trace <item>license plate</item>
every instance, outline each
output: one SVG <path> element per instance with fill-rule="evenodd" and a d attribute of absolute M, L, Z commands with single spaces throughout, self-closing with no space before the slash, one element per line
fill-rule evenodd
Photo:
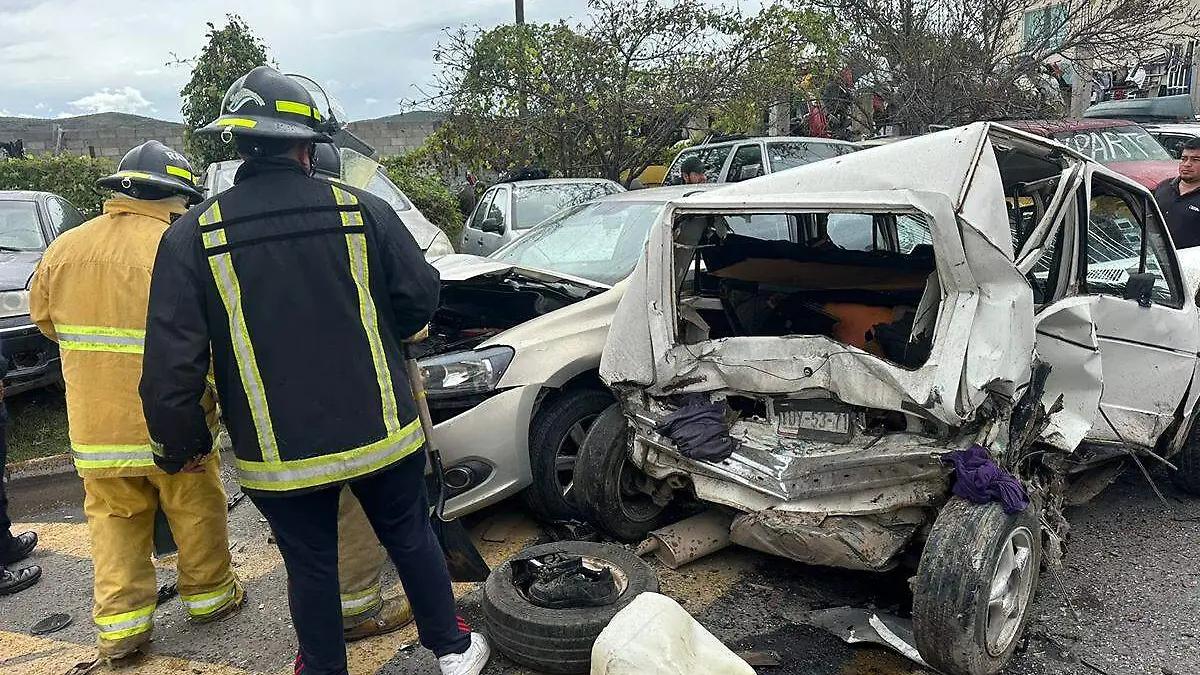
<path fill-rule="evenodd" d="M 778 419 L 778 430 L 780 434 L 792 436 L 799 436 L 805 431 L 813 431 L 841 435 L 848 434 L 850 427 L 850 414 L 845 412 L 817 411 L 806 411 L 785 411 L 780 413 Z"/>

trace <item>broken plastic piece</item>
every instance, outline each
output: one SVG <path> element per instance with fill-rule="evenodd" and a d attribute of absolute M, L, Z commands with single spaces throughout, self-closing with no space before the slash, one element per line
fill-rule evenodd
<path fill-rule="evenodd" d="M 915 663 L 934 672 L 938 672 L 924 661 L 916 647 L 910 620 L 879 612 L 846 606 L 811 612 L 804 623 L 827 631 L 841 638 L 848 644 L 867 643 L 877 644 L 888 648 L 904 656 Z"/>

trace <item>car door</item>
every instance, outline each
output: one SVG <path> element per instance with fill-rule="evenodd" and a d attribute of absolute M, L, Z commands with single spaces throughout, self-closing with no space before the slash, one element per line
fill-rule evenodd
<path fill-rule="evenodd" d="M 478 201 L 474 210 L 464 225 L 461 245 L 459 250 L 463 253 L 478 255 L 483 255 L 483 236 L 482 223 L 489 212 L 492 203 L 499 188 L 493 187 L 486 192 Z"/>
<path fill-rule="evenodd" d="M 1087 214 L 1080 221 L 1081 248 L 1079 282 L 1081 293 L 1096 297 L 1092 312 L 1103 366 L 1103 387 L 1098 414 L 1087 440 L 1152 448 L 1172 421 L 1187 392 L 1196 367 L 1200 341 L 1195 303 L 1189 302 L 1175 254 L 1153 199 L 1101 174 L 1092 172 L 1087 181 Z M 1137 275 L 1151 275 L 1140 280 L 1153 282 L 1139 288 Z"/>
<path fill-rule="evenodd" d="M 68 202 L 56 196 L 51 195 L 47 197 L 43 205 L 45 209 L 46 219 L 43 227 L 47 243 L 51 242 L 64 232 L 83 223 L 84 218 L 75 207 Z"/>
<path fill-rule="evenodd" d="M 506 235 L 510 229 L 512 206 L 511 189 L 507 186 L 496 186 L 494 197 L 489 204 L 484 216 L 480 223 L 480 230 L 479 234 L 480 248 L 478 255 L 486 256 L 498 249 L 506 242 Z"/>

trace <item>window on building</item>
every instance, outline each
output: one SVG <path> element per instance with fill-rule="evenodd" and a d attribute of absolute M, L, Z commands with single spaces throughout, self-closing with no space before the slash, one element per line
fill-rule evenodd
<path fill-rule="evenodd" d="M 1053 4 L 1027 11 L 1024 15 L 1024 28 L 1023 35 L 1025 47 L 1044 47 L 1054 48 L 1059 46 L 1065 41 L 1067 28 L 1068 9 L 1065 4 Z"/>

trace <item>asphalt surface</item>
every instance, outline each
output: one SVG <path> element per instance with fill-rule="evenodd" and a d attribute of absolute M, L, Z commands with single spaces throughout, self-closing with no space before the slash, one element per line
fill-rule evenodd
<path fill-rule="evenodd" d="M 1043 573 L 1035 617 L 1023 648 L 1007 672 L 1023 675 L 1192 675 L 1200 673 L 1200 583 L 1195 560 L 1200 559 L 1200 501 L 1177 492 L 1162 475 L 1155 478 L 1168 503 L 1164 505 L 1137 472 L 1127 474 L 1093 502 L 1068 512 L 1073 527 L 1065 566 L 1060 574 Z M 736 650 L 771 651 L 779 655 L 779 666 L 758 668 L 765 675 L 916 675 L 927 671 L 882 647 L 847 645 L 832 635 L 804 623 L 808 611 L 846 605 L 874 608 L 903 615 L 911 601 L 903 571 L 879 575 L 805 566 L 733 547 L 676 571 L 658 568 L 662 592 L 678 601 L 717 637 Z M 67 476 L 10 485 L 14 520 L 38 530 L 44 541 L 30 561 L 44 567 L 44 580 L 32 589 L 0 600 L 0 672 L 9 675 L 59 675 L 90 656 L 93 637 L 90 621 L 91 570 L 79 479 Z M 239 615 L 213 626 L 187 626 L 177 598 L 158 609 L 151 653 L 129 672 L 233 675 L 290 673 L 295 644 L 284 598 L 286 574 L 263 521 L 247 499 L 230 514 L 235 566 L 249 589 L 248 603 Z M 351 673 L 437 674 L 435 659 L 418 645 L 414 628 L 350 645 Z M 505 504 L 468 522 L 484 556 L 494 564 L 546 535 L 514 504 Z M 40 639 L 28 635 L 33 622 L 54 612 L 69 612 L 75 623 Z M 481 628 L 478 592 L 471 584 L 456 586 L 464 617 Z M 532 673 L 497 656 L 485 672 L 489 675 Z M 160 583 L 175 578 L 170 564 L 160 564 Z M 388 573 L 384 585 L 396 587 L 394 573 Z"/>

